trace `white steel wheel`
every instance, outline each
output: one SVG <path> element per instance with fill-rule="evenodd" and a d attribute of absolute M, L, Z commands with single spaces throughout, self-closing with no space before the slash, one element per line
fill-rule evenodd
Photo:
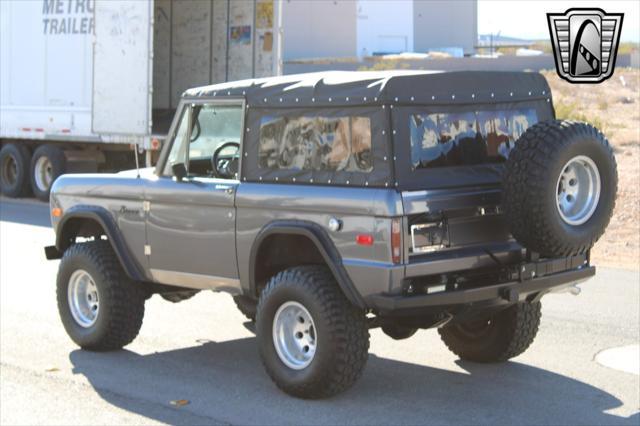
<path fill-rule="evenodd" d="M 88 328 L 95 324 L 99 313 L 99 296 L 98 289 L 93 279 L 89 273 L 81 269 L 79 269 L 73 272 L 69 280 L 68 291 L 68 301 L 71 314 L 76 323 L 84 328 Z"/>
<path fill-rule="evenodd" d="M 289 301 L 280 306 L 274 317 L 273 324 L 273 342 L 277 353 L 281 361 L 288 367 L 297 370 L 305 369 L 313 360 L 317 346 L 317 335 L 313 319 L 307 309 L 300 303 L 293 301 Z"/>
<path fill-rule="evenodd" d="M 584 223 L 589 220 L 596 210 L 600 198 L 601 186 L 601 180 L 598 168 L 592 159 L 583 155 L 579 155 L 568 161 L 563 168 L 557 182 L 557 208 L 560 215 L 564 222 L 570 225 L 576 226 Z"/>
<path fill-rule="evenodd" d="M 51 162 L 48 157 L 44 156 L 40 156 L 35 163 L 33 176 L 35 184 L 39 190 L 44 192 L 49 191 L 53 180 L 53 167 Z"/>

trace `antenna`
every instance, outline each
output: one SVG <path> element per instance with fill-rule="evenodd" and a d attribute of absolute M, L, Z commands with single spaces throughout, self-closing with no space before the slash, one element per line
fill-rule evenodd
<path fill-rule="evenodd" d="M 137 174 L 137 178 L 140 178 L 140 171 L 138 154 L 137 149 L 137 145 L 136 143 L 132 144 L 132 145 L 135 161 Z"/>

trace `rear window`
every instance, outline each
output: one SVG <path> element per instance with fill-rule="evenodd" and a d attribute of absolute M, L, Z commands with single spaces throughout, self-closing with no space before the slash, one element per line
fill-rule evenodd
<path fill-rule="evenodd" d="M 334 117 L 316 116 L 286 117 L 263 116 L 260 121 L 260 130 L 258 154 L 258 167 L 265 169 L 313 171 L 371 172 L 373 168 L 373 161 L 371 137 L 371 123 L 369 117 L 357 116 Z"/>
<path fill-rule="evenodd" d="M 526 129 L 538 121 L 536 110 L 532 108 L 526 109 L 481 111 L 446 113 L 415 113 L 409 115 L 409 122 L 412 168 L 415 170 L 428 168 L 502 162 L 506 160 L 516 141 Z"/>

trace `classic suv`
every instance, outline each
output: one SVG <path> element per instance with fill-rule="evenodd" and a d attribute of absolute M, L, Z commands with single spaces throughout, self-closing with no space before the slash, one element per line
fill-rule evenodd
<path fill-rule="evenodd" d="M 155 293 L 175 303 L 206 289 L 231 293 L 241 311 L 256 324 L 257 345 L 267 371 L 277 386 L 296 397 L 315 398 L 331 396 L 351 386 L 361 374 L 368 356 L 369 328 L 378 327 L 394 339 L 410 338 L 419 328 L 438 328 L 445 344 L 462 359 L 483 362 L 504 361 L 525 351 L 537 333 L 543 294 L 566 290 L 594 275 L 588 252 L 607 227 L 614 204 L 617 184 L 616 163 L 606 138 L 590 124 L 555 120 L 549 87 L 541 75 L 534 73 L 474 72 L 332 72 L 241 81 L 187 90 L 180 104 L 156 168 L 115 174 L 64 175 L 54 183 L 50 203 L 57 244 L 46 248 L 47 258 L 62 258 L 57 281 L 58 306 L 63 325 L 74 342 L 88 350 L 114 350 L 132 342 L 142 325 L 145 300 Z"/>

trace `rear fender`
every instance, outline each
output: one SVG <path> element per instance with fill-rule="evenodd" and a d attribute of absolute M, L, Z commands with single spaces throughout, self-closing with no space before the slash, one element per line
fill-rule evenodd
<path fill-rule="evenodd" d="M 255 240 L 250 255 L 250 294 L 254 297 L 258 298 L 258 292 L 256 280 L 256 264 L 259 250 L 263 242 L 270 236 L 279 234 L 282 235 L 299 235 L 308 238 L 315 246 L 323 258 L 324 262 L 331 271 L 335 279 L 345 296 L 353 305 L 364 309 L 366 306 L 355 287 L 342 263 L 342 258 L 335 246 L 323 228 L 317 224 L 312 222 L 297 220 L 280 220 L 269 223 L 261 230 Z"/>

